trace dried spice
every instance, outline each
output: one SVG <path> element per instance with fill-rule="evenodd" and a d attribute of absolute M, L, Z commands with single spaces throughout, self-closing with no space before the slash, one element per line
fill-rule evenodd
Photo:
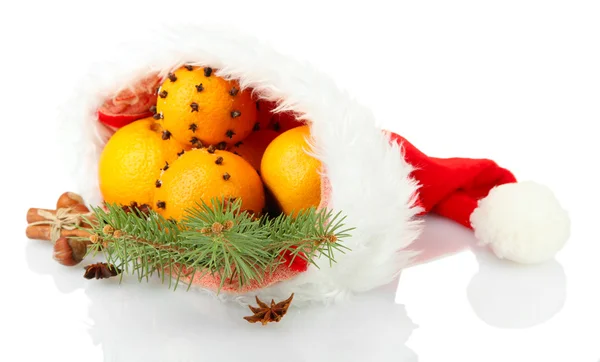
<path fill-rule="evenodd" d="M 224 180 L 227 181 L 231 178 L 230 173 L 229 175 L 226 171 L 222 176 Z"/>
<path fill-rule="evenodd" d="M 166 160 L 165 162 L 165 166 L 161 169 L 164 171 L 168 170 L 169 166 L 169 164 Z"/>
<path fill-rule="evenodd" d="M 130 205 L 124 206 L 121 208 L 127 213 L 135 213 L 138 217 L 148 216 L 150 212 L 150 206 L 147 204 L 143 204 L 139 205 L 137 202 L 131 202 Z M 156 181 L 159 182 L 159 180 Z"/>
<path fill-rule="evenodd" d="M 191 112 L 198 112 L 198 104 L 196 102 L 192 102 L 190 105 L 191 109 Z"/>
<path fill-rule="evenodd" d="M 162 140 L 169 140 L 171 137 L 171 132 L 167 130 L 164 130 L 162 133 Z"/>
<path fill-rule="evenodd" d="M 213 71 L 213 69 L 209 67 L 205 67 L 204 69 L 204 73 L 205 77 L 210 77 Z"/>
<path fill-rule="evenodd" d="M 65 237 L 61 237 L 55 242 L 53 250 L 53 259 L 57 261 L 61 264 L 68 266 L 73 266 L 79 263 L 83 260 L 85 256 L 87 251 L 87 247 L 86 243 L 82 240 L 74 239 L 70 239 Z"/>
<path fill-rule="evenodd" d="M 229 93 L 231 96 L 235 96 L 239 93 L 239 89 L 235 87 L 233 87 L 229 92 Z"/>
<path fill-rule="evenodd" d="M 157 112 L 157 107 L 154 105 L 150 107 L 149 110 L 151 112 L 154 114 L 158 113 Z"/>
<path fill-rule="evenodd" d="M 195 146 L 195 147 L 200 148 L 202 147 L 202 143 L 197 137 L 193 137 L 190 139 L 190 143 Z"/>
<path fill-rule="evenodd" d="M 204 89 L 202 82 L 201 84 L 195 85 L 197 92 L 202 92 Z"/>
<path fill-rule="evenodd" d="M 189 71 L 193 71 L 193 69 L 194 69 L 192 65 L 186 65 L 183 67 Z"/>
<path fill-rule="evenodd" d="M 160 97 L 164 99 L 165 98 L 167 97 L 168 93 L 166 90 L 162 90 L 159 94 Z"/>
<path fill-rule="evenodd" d="M 175 82 L 177 79 L 176 75 L 172 73 L 170 73 L 168 74 L 168 78 L 171 82 Z"/>
<path fill-rule="evenodd" d="M 213 154 L 214 154 L 215 150 L 216 152 L 216 147 L 214 145 L 210 145 L 207 149 L 208 153 Z"/>
<path fill-rule="evenodd" d="M 89 265 L 85 268 L 84 278 L 89 279 L 103 279 L 112 277 L 116 276 L 122 272 L 112 264 L 104 263 L 97 263 Z"/>
<path fill-rule="evenodd" d="M 233 110 L 235 111 L 232 111 L 230 115 L 231 115 L 232 118 L 236 118 L 240 116 L 241 116 L 241 112 L 237 110 Z"/>
<path fill-rule="evenodd" d="M 190 125 L 188 129 L 192 131 L 192 132 L 196 132 L 196 131 L 198 127 L 195 123 L 194 123 L 190 124 Z"/>
<path fill-rule="evenodd" d="M 159 120 L 164 118 L 162 113 L 155 113 L 153 116 L 153 117 L 155 120 Z"/>
<path fill-rule="evenodd" d="M 164 201 L 160 201 L 159 199 L 156 204 L 157 208 L 161 209 L 165 209 L 166 207 L 166 202 Z"/>
<path fill-rule="evenodd" d="M 215 161 L 215 164 L 220 165 L 223 163 L 223 157 L 219 156 Z"/>
<path fill-rule="evenodd" d="M 232 139 L 232 138 L 235 134 L 236 133 L 232 130 L 227 130 L 226 132 L 226 136 L 231 139 Z"/>
<path fill-rule="evenodd" d="M 251 316 L 247 316 L 243 318 L 250 323 L 255 323 L 260 322 L 263 326 L 271 322 L 279 322 L 287 312 L 288 309 L 293 299 L 294 295 L 293 292 L 290 297 L 287 299 L 276 304 L 272 299 L 270 306 L 263 302 L 256 296 L 257 307 L 249 306 L 249 308 L 254 314 Z"/>
<path fill-rule="evenodd" d="M 186 151 L 182 149 L 181 151 L 177 153 L 177 155 L 178 157 L 183 155 L 185 152 Z"/>
<path fill-rule="evenodd" d="M 218 150 L 225 150 L 227 147 L 227 143 L 225 142 L 221 142 L 216 145 L 216 146 Z"/>
<path fill-rule="evenodd" d="M 155 185 L 156 188 L 160 188 L 162 186 L 162 182 L 160 180 L 156 180 Z"/>

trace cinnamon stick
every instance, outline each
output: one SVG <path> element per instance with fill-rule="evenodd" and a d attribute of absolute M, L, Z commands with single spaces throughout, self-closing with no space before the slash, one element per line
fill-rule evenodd
<path fill-rule="evenodd" d="M 30 208 L 27 212 L 27 223 L 30 224 L 36 222 L 49 220 L 44 216 L 40 215 L 40 211 L 49 213 L 56 216 L 57 210 L 53 210 L 37 208 Z M 77 205 L 72 211 L 73 214 L 89 214 L 89 209 L 84 205 Z M 82 226 L 87 228 L 92 227 L 88 223 L 82 222 Z M 90 222 L 94 220 L 94 215 L 89 215 Z"/>
<path fill-rule="evenodd" d="M 46 212 L 47 212 L 53 215 L 56 215 L 56 210 L 43 209 L 37 208 L 30 208 L 27 213 L 27 222 L 30 223 L 48 220 L 47 218 L 39 214 L 39 211 Z"/>
<path fill-rule="evenodd" d="M 29 225 L 26 230 L 26 235 L 29 239 L 44 240 L 51 241 L 51 229 L 52 229 L 50 225 Z M 84 230 L 79 229 L 69 230 L 62 229 L 60 235 L 62 237 L 88 237 L 92 234 Z"/>

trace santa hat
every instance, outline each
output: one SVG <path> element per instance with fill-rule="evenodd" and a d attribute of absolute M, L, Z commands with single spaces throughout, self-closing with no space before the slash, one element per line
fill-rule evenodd
<path fill-rule="evenodd" d="M 285 299 L 293 292 L 295 304 L 314 301 L 331 302 L 389 283 L 418 255 L 409 248 L 419 235 L 422 227 L 422 215 L 431 212 L 447 217 L 473 230 L 480 241 L 489 245 L 498 256 L 523 263 L 542 262 L 552 258 L 568 238 L 570 221 L 548 188 L 534 183 L 517 183 L 514 175 L 489 160 L 429 158 L 399 135 L 380 129 L 372 113 L 335 85 L 331 79 L 308 64 L 286 57 L 260 41 L 239 33 L 183 26 L 149 34 L 147 39 L 118 49 L 104 63 L 96 64 L 62 117 L 69 125 L 64 129 L 83 129 L 83 136 L 65 132 L 65 138 L 82 142 L 74 147 L 80 150 L 81 159 L 76 169 L 82 175 L 80 193 L 94 205 L 102 201 L 97 182 L 97 166 L 99 155 L 112 132 L 97 121 L 96 111 L 108 97 L 144 78 L 148 73 L 157 71 L 164 75 L 183 64 L 207 65 L 215 68 L 218 76 L 238 79 L 242 87 L 252 88 L 259 98 L 279 103 L 277 111 L 293 113 L 310 124 L 313 153 L 323 164 L 322 206 L 341 211 L 347 216 L 346 223 L 354 228 L 351 237 L 343 241 L 352 251 L 338 256 L 333 267 L 325 257 L 303 272 L 286 270 L 269 278 L 262 285 L 253 285 L 241 291 L 227 290 L 221 297 L 250 303 L 254 297 Z M 214 281 L 204 279 L 195 281 L 209 290 L 214 289 Z M 393 131 L 402 132 L 402 123 Z"/>
<path fill-rule="evenodd" d="M 405 159 L 416 168 L 412 175 L 419 181 L 419 201 L 424 213 L 430 212 L 451 219 L 466 227 L 474 230 L 476 238 L 484 245 L 488 244 L 498 257 L 521 263 L 537 263 L 549 260 L 561 249 L 569 236 L 570 224 L 567 213 L 560 205 L 550 189 L 543 185 L 533 182 L 518 182 L 515 176 L 508 170 L 499 166 L 493 161 L 488 159 L 446 158 L 428 157 L 404 138 L 394 133 L 390 133 L 390 139 L 402 145 Z"/>

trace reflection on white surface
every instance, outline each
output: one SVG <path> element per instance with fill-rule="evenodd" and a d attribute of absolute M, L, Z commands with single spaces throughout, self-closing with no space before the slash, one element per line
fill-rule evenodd
<path fill-rule="evenodd" d="M 88 300 L 87 326 L 91 341 L 103 351 L 104 361 L 292 361 L 419 361 L 416 352 L 405 346 L 416 326 L 407 315 L 405 306 L 394 301 L 397 282 L 359 296 L 345 304 L 332 307 L 315 307 L 299 310 L 292 308 L 281 322 L 264 326 L 247 323 L 242 317 L 250 314 L 248 308 L 232 304 L 225 304 L 197 290 L 186 292 L 184 287 L 174 292 L 156 280 L 141 283 L 133 276 L 128 276 L 120 286 L 117 279 L 89 281 L 82 278 L 83 265 L 67 269 L 50 258 L 52 247 L 46 242 L 29 241 L 24 250 L 29 269 L 45 278 L 51 278 L 60 292 L 68 294 L 78 294 Z M 428 218 L 424 233 L 413 248 L 425 251 L 417 266 L 406 272 L 408 287 L 403 289 L 404 297 L 410 299 L 409 311 L 420 305 L 426 305 L 424 294 L 434 290 L 444 291 L 427 311 L 432 311 L 443 298 L 467 293 L 461 305 L 469 304 L 476 316 L 490 326 L 502 328 L 526 328 L 546 322 L 562 309 L 566 296 L 566 278 L 562 266 L 556 261 L 534 266 L 524 266 L 500 260 L 486 249 L 475 247 L 472 232 L 449 221 L 437 218 Z M 460 318 L 469 318 L 470 313 L 466 313 Z M 433 332 L 422 330 L 427 336 Z"/>
<path fill-rule="evenodd" d="M 27 240 L 25 247 L 25 258 L 30 270 L 38 274 L 50 276 L 59 291 L 63 293 L 71 293 L 86 286 L 86 280 L 82 277 L 84 268 L 83 264 L 72 267 L 66 267 L 58 263 L 52 259 L 53 247 L 49 241 Z M 103 260 L 99 257 L 86 259 L 85 265 Z"/>
<path fill-rule="evenodd" d="M 549 320 L 561 310 L 566 301 L 566 276 L 562 266 L 555 260 L 536 265 L 523 265 L 499 259 L 487 248 L 477 246 L 473 233 L 469 230 L 446 219 L 430 216 L 427 220 L 422 236 L 413 244 L 412 249 L 423 251 L 416 264 L 423 264 L 465 251 L 474 253 L 480 268 L 468 284 L 467 291 L 468 300 L 475 314 L 483 321 L 492 326 L 502 328 L 525 328 L 534 326 Z"/>
<path fill-rule="evenodd" d="M 559 312 L 565 304 L 566 296 L 566 276 L 560 263 L 554 260 L 538 265 L 519 265 L 506 261 L 498 259 L 487 250 L 473 248 L 479 262 L 479 271 L 472 279 L 467 289 L 468 299 L 474 311 L 479 318 L 490 325 L 502 328 L 528 328 L 547 321 Z"/>
<path fill-rule="evenodd" d="M 292 308 L 280 323 L 272 323 L 266 326 L 246 322 L 242 317 L 250 314 L 247 307 L 221 302 L 199 290 L 180 288 L 173 292 L 157 278 L 138 283 L 136 276 L 127 276 L 120 285 L 118 278 L 103 280 L 87 280 L 83 278 L 83 266 L 96 261 L 92 259 L 72 268 L 61 266 L 50 258 L 52 247 L 46 242 L 29 241 L 26 247 L 26 259 L 32 271 L 53 279 L 57 289 L 66 294 L 81 289 L 88 300 L 88 331 L 93 344 L 103 349 L 104 361 L 150 362 L 181 361 L 321 361 L 418 361 L 417 355 L 405 345 L 415 326 L 407 315 L 404 306 L 393 302 L 397 282 L 359 296 L 345 304 L 332 307 L 313 307 L 301 310 Z"/>
<path fill-rule="evenodd" d="M 180 290 L 174 292 L 166 290 L 166 286 L 156 282 L 138 284 L 136 280 L 129 280 L 120 286 L 115 283 L 90 283 L 84 290 L 90 300 L 89 315 L 92 325 L 89 332 L 95 344 L 102 346 L 105 361 L 299 361 L 418 361 L 417 356 L 404 345 L 415 326 L 406 315 L 404 307 L 393 302 L 394 284 L 360 297 L 344 305 L 330 308 L 316 307 L 301 310 L 291 309 L 281 322 L 264 325 L 247 323 L 242 317 L 249 314 L 248 308 L 230 304 L 225 304 L 201 292 Z"/>

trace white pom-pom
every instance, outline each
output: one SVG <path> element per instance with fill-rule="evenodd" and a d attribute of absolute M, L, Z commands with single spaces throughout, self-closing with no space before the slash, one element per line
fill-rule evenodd
<path fill-rule="evenodd" d="M 471 215 L 471 222 L 477 239 L 483 244 L 488 244 L 498 257 L 507 259 L 520 263 L 529 264 L 543 262 L 553 258 L 558 251 L 563 247 L 570 234 L 570 220 L 568 214 L 561 206 L 550 189 L 545 186 L 532 182 L 521 182 L 501 185 L 492 189 L 486 197 L 479 201 L 478 206 Z"/>

